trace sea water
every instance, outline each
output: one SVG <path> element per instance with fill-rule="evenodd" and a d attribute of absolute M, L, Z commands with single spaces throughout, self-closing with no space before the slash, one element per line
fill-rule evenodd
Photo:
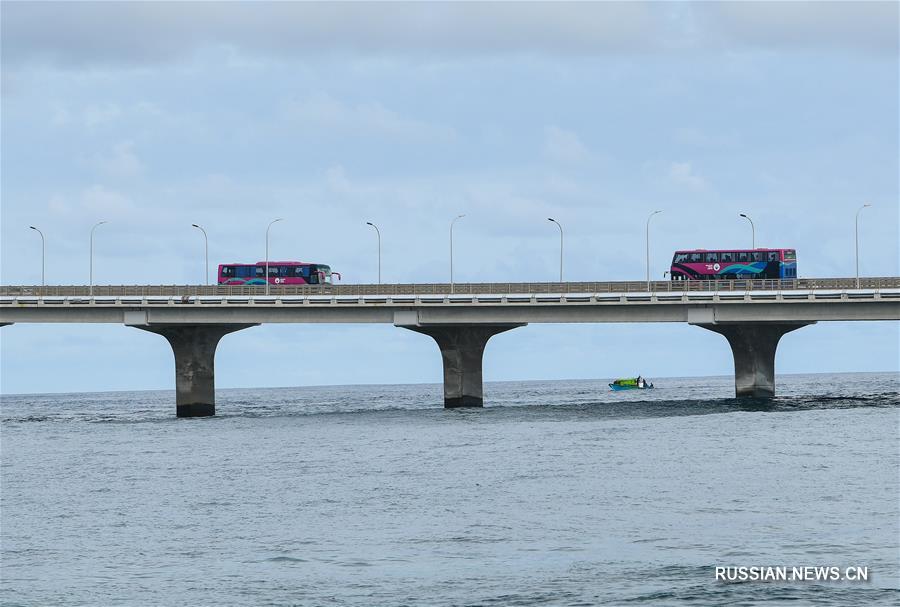
<path fill-rule="evenodd" d="M 733 378 L 654 379 L 654 390 L 612 392 L 603 381 L 487 383 L 484 409 L 444 410 L 439 385 L 352 386 L 219 390 L 216 417 L 176 420 L 173 391 L 3 396 L 0 430 L 0 601 L 5 605 L 574 605 L 689 602 L 696 605 L 792 603 L 845 605 L 896 604 L 900 601 L 900 506 L 898 502 L 900 396 L 896 374 L 779 376 L 775 400 L 733 399 Z M 781 581 L 728 583 L 715 579 L 716 566 L 808 566 L 867 567 L 869 581 Z"/>

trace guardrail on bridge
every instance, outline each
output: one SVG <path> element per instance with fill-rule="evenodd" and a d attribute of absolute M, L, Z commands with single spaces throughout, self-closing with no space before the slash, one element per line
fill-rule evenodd
<path fill-rule="evenodd" d="M 650 292 L 733 291 L 776 291 L 825 289 L 830 290 L 857 289 L 855 278 L 804 278 L 787 280 L 654 281 L 650 283 Z M 455 283 L 452 288 L 454 294 L 481 294 L 486 295 L 525 294 L 616 293 L 644 293 L 648 291 L 646 281 L 607 282 Z M 420 284 L 380 284 L 310 285 L 270 285 L 269 292 L 274 295 L 435 295 L 452 293 L 450 283 L 424 283 Z M 217 295 L 252 296 L 265 294 L 265 286 L 200 285 L 93 285 L 93 296 L 188 296 Z M 0 285 L 0 296 L 90 296 L 91 288 L 86 285 L 50 285 L 44 286 Z M 860 278 L 859 289 L 875 290 L 900 288 L 900 277 Z"/>

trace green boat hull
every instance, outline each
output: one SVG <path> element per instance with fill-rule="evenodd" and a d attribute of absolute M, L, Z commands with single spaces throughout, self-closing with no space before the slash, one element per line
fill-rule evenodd
<path fill-rule="evenodd" d="M 612 390 L 617 391 L 631 390 L 650 389 L 654 388 L 653 384 L 646 384 L 642 389 L 636 385 L 619 385 L 611 383 L 609 385 Z"/>
<path fill-rule="evenodd" d="M 616 380 L 612 383 L 608 384 L 612 390 L 617 391 L 641 389 L 653 389 L 653 384 L 644 380 L 643 385 L 639 385 L 638 378 L 627 378 L 625 379 L 620 379 Z"/>

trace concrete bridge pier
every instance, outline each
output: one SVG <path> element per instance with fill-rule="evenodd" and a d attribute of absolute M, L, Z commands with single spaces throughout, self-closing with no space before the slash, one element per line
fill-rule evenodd
<path fill-rule="evenodd" d="M 773 397 L 775 393 L 775 356 L 778 343 L 783 335 L 812 323 L 742 323 L 740 324 L 702 324 L 696 325 L 723 335 L 728 341 L 732 349 L 735 366 L 735 388 L 737 397 Z"/>
<path fill-rule="evenodd" d="M 204 324 L 202 325 L 131 325 L 140 329 L 161 335 L 167 339 L 171 346 L 175 357 L 176 397 L 176 417 L 196 417 L 211 416 L 215 414 L 215 397 L 214 358 L 218 341 L 226 334 L 257 325 L 251 324 Z"/>
<path fill-rule="evenodd" d="M 455 325 L 405 326 L 405 328 L 431 336 L 437 343 L 442 354 L 444 377 L 444 404 L 446 408 L 469 407 L 483 407 L 482 365 L 484 349 L 488 340 L 494 335 L 524 325 L 520 324 L 503 324 L 501 325 Z"/>

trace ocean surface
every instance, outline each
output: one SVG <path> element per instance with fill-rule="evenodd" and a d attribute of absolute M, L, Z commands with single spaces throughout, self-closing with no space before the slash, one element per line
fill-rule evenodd
<path fill-rule="evenodd" d="M 900 604 L 900 397 L 897 374 L 779 375 L 776 400 L 734 400 L 732 378 L 655 379 L 656 390 L 611 392 L 604 381 L 503 382 L 486 384 L 484 410 L 444 410 L 439 385 L 365 386 L 219 390 L 215 418 L 175 419 L 174 391 L 3 396 L 0 429 L 0 601 L 4 605 L 443 605 L 756 604 L 891 605 Z M 716 582 L 715 566 L 808 566 L 868 567 L 869 582 Z"/>

